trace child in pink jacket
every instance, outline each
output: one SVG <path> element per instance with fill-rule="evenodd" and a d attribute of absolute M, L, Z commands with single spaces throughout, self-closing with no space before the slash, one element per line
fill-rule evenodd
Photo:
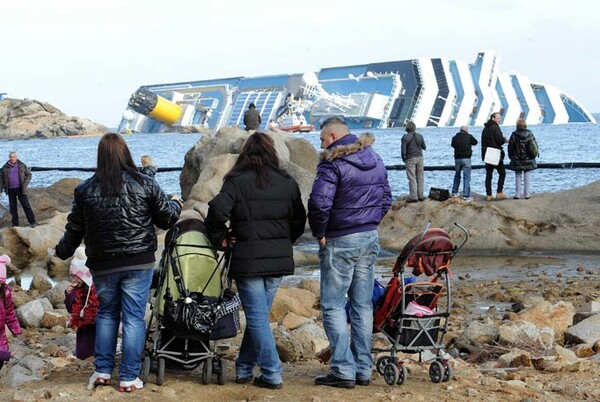
<path fill-rule="evenodd" d="M 11 288 L 6 283 L 6 265 L 10 264 L 11 260 L 9 256 L 5 254 L 0 255 L 0 368 L 2 368 L 4 362 L 9 360 L 12 355 L 9 349 L 8 341 L 6 333 L 6 328 L 7 326 L 14 336 L 20 335 L 22 331 L 18 320 L 15 313 Z"/>

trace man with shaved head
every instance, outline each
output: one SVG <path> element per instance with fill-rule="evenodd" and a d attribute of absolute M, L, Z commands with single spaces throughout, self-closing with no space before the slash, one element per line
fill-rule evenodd
<path fill-rule="evenodd" d="M 455 173 L 452 190 L 452 197 L 458 197 L 458 191 L 461 180 L 461 172 L 463 177 L 463 198 L 466 202 L 470 202 L 472 199 L 470 193 L 471 167 L 472 146 L 477 145 L 478 141 L 468 132 L 468 126 L 462 126 L 459 132 L 452 138 L 451 145 L 454 149 L 455 167 Z"/>
<path fill-rule="evenodd" d="M 352 134 L 344 121 L 336 117 L 330 117 L 322 123 L 320 136 L 322 152 L 316 176 L 308 202 L 308 219 L 313 234 L 319 242 L 321 285 L 321 304 L 324 328 L 330 343 L 331 355 L 330 370 L 327 375 L 316 377 L 315 384 L 344 388 L 352 388 L 356 385 L 369 385 L 371 380 L 372 362 L 371 350 L 373 313 L 372 298 L 374 279 L 374 264 L 380 249 L 377 230 L 378 225 L 391 206 L 391 193 L 384 164 L 379 156 L 372 148 L 374 137 L 370 134 L 364 134 L 359 138 Z M 347 293 L 351 328 L 349 335 L 345 310 Z"/>

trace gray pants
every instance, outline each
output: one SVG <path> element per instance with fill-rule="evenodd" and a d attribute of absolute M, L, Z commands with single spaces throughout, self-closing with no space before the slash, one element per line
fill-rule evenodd
<path fill-rule="evenodd" d="M 405 163 L 406 172 L 409 183 L 409 188 L 410 194 L 409 199 L 414 200 L 420 200 L 424 199 L 424 161 L 422 156 L 420 157 L 413 157 L 406 160 Z"/>
<path fill-rule="evenodd" d="M 531 195 L 530 190 L 530 177 L 531 171 L 515 171 L 515 196 L 519 198 L 523 196 L 526 198 L 530 198 Z M 522 194 L 521 190 L 521 184 L 523 180 L 524 182 L 524 190 Z M 524 181 L 523 179 L 524 176 Z"/>

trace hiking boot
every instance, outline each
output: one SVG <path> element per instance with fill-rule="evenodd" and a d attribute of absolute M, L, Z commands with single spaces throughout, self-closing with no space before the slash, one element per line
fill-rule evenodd
<path fill-rule="evenodd" d="M 490 195 L 487 195 L 486 197 L 486 201 L 492 201 L 493 199 L 494 198 Z"/>
<path fill-rule="evenodd" d="M 270 383 L 264 380 L 262 376 L 253 379 L 253 385 L 258 387 L 270 389 L 281 389 L 282 387 L 282 383 Z"/>
<path fill-rule="evenodd" d="M 508 197 L 502 192 L 498 192 L 496 196 L 497 199 L 505 199 Z"/>
<path fill-rule="evenodd" d="M 236 383 L 239 384 L 247 384 L 253 381 L 253 375 L 246 377 L 237 377 L 235 380 Z"/>
<path fill-rule="evenodd" d="M 363 386 L 369 386 L 371 382 L 371 379 L 367 378 L 359 378 L 357 375 L 355 382 L 356 385 Z"/>
<path fill-rule="evenodd" d="M 319 376 L 315 378 L 315 385 L 323 385 L 340 388 L 345 388 L 350 389 L 355 387 L 355 381 L 342 379 L 337 377 L 332 374 L 329 374 L 325 376 Z"/>
<path fill-rule="evenodd" d="M 119 392 L 134 392 L 134 391 L 142 389 L 144 385 L 141 379 L 140 379 L 136 377 L 134 380 L 128 381 L 120 381 L 119 390 Z"/>
<path fill-rule="evenodd" d="M 102 385 L 102 386 L 111 384 L 111 375 L 107 373 L 104 373 L 94 372 L 90 377 L 88 382 L 87 389 L 91 390 L 98 386 Z"/>

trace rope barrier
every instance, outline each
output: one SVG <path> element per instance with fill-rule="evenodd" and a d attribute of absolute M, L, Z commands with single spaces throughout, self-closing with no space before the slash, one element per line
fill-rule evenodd
<path fill-rule="evenodd" d="M 586 168 L 600 168 L 600 162 L 564 162 L 562 163 L 538 163 L 538 169 L 563 169 Z M 36 166 L 30 168 L 31 171 L 71 171 L 94 172 L 96 168 L 76 167 L 34 167 Z M 423 170 L 430 171 L 454 171 L 455 169 L 454 165 L 447 165 L 445 166 L 425 166 Z M 166 172 L 181 171 L 183 167 L 163 167 L 158 168 L 157 172 Z M 405 165 L 402 164 L 398 165 L 387 165 L 385 166 L 387 170 L 405 170 Z M 472 165 L 471 169 L 484 169 L 486 165 Z M 508 164 L 504 166 L 508 168 Z"/>

